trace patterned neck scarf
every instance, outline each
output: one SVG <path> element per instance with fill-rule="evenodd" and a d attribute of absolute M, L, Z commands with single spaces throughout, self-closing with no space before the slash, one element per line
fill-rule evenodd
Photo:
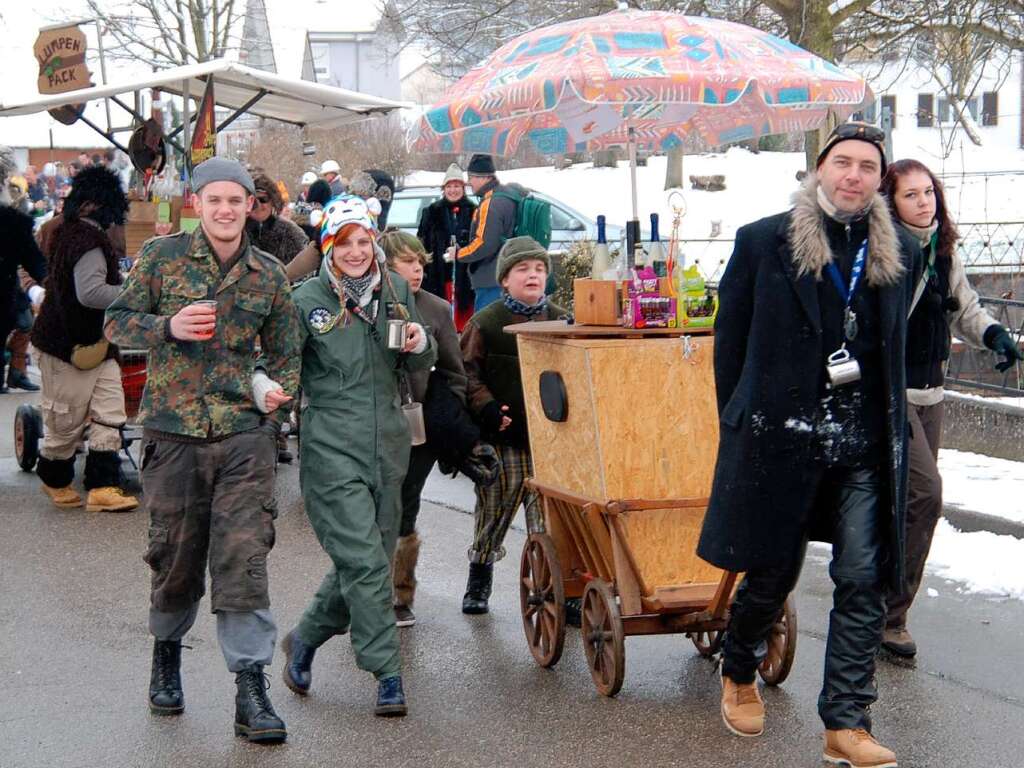
<path fill-rule="evenodd" d="M 503 300 L 505 307 L 514 314 L 521 315 L 531 318 L 547 310 L 548 303 L 547 296 L 543 296 L 536 304 L 530 305 L 518 300 L 514 298 L 508 293 L 503 293 Z"/>
<path fill-rule="evenodd" d="M 350 297 L 359 302 L 374 281 L 375 273 L 373 269 L 369 269 L 366 274 L 360 277 L 352 277 L 348 275 L 342 274 L 340 280 L 342 286 L 346 294 Z"/>

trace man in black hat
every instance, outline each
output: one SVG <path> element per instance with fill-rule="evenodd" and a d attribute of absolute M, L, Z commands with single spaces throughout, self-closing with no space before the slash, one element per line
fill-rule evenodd
<path fill-rule="evenodd" d="M 834 130 L 790 211 L 742 227 L 720 286 L 721 307 L 716 321 L 715 372 L 720 420 L 720 441 L 713 487 L 697 553 L 718 567 L 746 573 L 735 598 L 723 645 L 721 714 L 728 729 L 741 737 L 762 734 L 765 711 L 754 676 L 767 651 L 766 640 L 799 576 L 809 538 L 830 541 L 834 548 L 829 572 L 835 586 L 818 711 L 825 725 L 824 759 L 858 768 L 896 766 L 895 754 L 873 740 L 868 706 L 878 698 L 872 675 L 885 615 L 884 584 L 901 582 L 906 473 L 905 341 L 907 310 L 920 266 L 920 249 L 909 235 L 893 225 L 885 202 L 877 193 L 885 169 L 884 134 L 873 125 L 847 122 Z"/>
<path fill-rule="evenodd" d="M 471 159 L 467 169 L 469 186 L 480 200 L 479 206 L 474 213 L 471 225 L 469 243 L 457 251 L 457 259 L 468 266 L 471 284 L 475 294 L 474 311 L 478 312 L 501 297 L 501 289 L 495 275 L 498 254 L 503 244 L 514 234 L 517 214 L 517 201 L 529 193 L 517 184 L 502 185 L 497 178 L 493 159 L 490 155 L 476 154 Z"/>

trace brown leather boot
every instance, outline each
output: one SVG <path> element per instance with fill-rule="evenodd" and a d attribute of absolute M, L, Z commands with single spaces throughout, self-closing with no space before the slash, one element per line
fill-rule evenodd
<path fill-rule="evenodd" d="M 43 484 L 42 489 L 51 499 L 55 505 L 61 508 L 74 508 L 81 507 L 83 503 L 81 496 L 70 485 L 60 488 L 53 488 Z"/>
<path fill-rule="evenodd" d="M 761 735 L 764 729 L 765 710 L 756 681 L 746 684 L 737 683 L 723 674 L 721 678 L 722 684 L 721 715 L 726 726 L 733 734 L 743 737 L 753 737 Z"/>
<path fill-rule="evenodd" d="M 823 760 L 835 765 L 847 766 L 851 768 L 897 768 L 898 764 L 894 753 L 877 742 L 868 731 L 861 729 L 844 729 L 840 730 L 825 730 Z"/>
<path fill-rule="evenodd" d="M 135 497 L 125 494 L 120 488 L 112 487 L 93 488 L 89 491 L 86 503 L 86 511 L 91 512 L 127 512 L 135 509 L 139 503 Z"/>
<path fill-rule="evenodd" d="M 891 628 L 886 627 L 883 632 L 882 647 L 888 651 L 898 656 L 906 658 L 910 658 L 915 656 L 917 652 L 917 647 L 913 638 L 909 632 L 905 627 Z"/>

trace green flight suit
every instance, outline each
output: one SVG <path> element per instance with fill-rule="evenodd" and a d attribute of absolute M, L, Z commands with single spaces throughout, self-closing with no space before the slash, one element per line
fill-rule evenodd
<path fill-rule="evenodd" d="M 324 270 L 319 277 L 304 282 L 294 293 L 303 333 L 301 384 L 308 403 L 303 412 L 301 426 L 301 487 L 309 520 L 333 565 L 298 625 L 298 636 L 307 644 L 317 648 L 332 637 L 349 631 L 358 666 L 381 679 L 400 674 L 399 644 L 392 604 L 390 566 L 401 516 L 401 486 L 409 463 L 410 431 L 401 407 L 397 370 L 429 369 L 436 360 L 436 346 L 427 332 L 428 347 L 419 354 L 400 355 L 386 347 L 388 318 L 398 318 L 393 298 L 406 305 L 413 322 L 421 322 L 407 283 L 392 273 L 395 298 L 382 283 L 373 294 L 379 306 L 374 325 L 380 337 L 375 339 L 370 323 L 351 315 L 347 325 L 335 321 L 339 313 L 339 301 Z"/>

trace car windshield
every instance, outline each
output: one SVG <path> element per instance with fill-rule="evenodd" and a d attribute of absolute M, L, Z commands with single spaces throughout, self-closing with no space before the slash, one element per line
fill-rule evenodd
<path fill-rule="evenodd" d="M 421 209 L 432 202 L 429 197 L 402 197 L 396 196 L 388 212 L 388 225 L 403 228 L 408 228 L 415 231 L 419 225 L 420 213 Z"/>

